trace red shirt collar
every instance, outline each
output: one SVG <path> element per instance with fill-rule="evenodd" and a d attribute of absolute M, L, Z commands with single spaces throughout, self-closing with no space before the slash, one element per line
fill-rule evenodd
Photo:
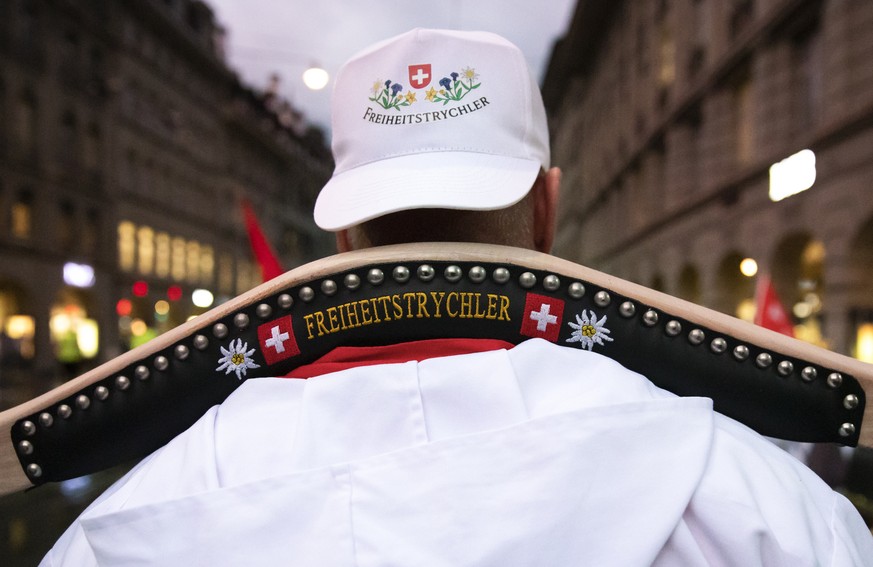
<path fill-rule="evenodd" d="M 286 378 L 308 378 L 355 367 L 381 364 L 400 363 L 425 360 L 431 358 L 506 349 L 511 349 L 514 345 L 505 341 L 493 339 L 476 339 L 442 338 L 406 342 L 389 345 L 364 347 L 356 346 L 337 347 L 314 362 L 296 368 L 287 374 Z"/>

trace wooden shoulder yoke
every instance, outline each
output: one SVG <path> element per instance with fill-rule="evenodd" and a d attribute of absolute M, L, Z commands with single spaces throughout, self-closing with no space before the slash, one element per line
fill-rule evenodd
<path fill-rule="evenodd" d="M 27 403 L 0 413 L 0 428 L 9 435 L 0 445 L 0 494 L 87 474 L 145 455 L 171 440 L 248 379 L 284 375 L 342 345 L 376 345 L 443 337 L 502 339 L 514 344 L 537 337 L 571 348 L 583 348 L 608 356 L 678 395 L 711 397 L 717 410 L 769 436 L 792 440 L 873 446 L 873 419 L 865 401 L 873 386 L 873 366 L 842 356 L 623 280 L 545 254 L 498 246 L 441 243 L 400 245 L 337 255 L 292 270 Z"/>

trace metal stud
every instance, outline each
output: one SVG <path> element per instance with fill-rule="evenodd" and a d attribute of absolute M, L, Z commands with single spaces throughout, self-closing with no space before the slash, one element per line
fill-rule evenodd
<path fill-rule="evenodd" d="M 32 421 L 27 420 L 22 423 L 21 428 L 24 435 L 29 436 L 35 434 L 37 429 L 35 425 Z"/>
<path fill-rule="evenodd" d="M 123 391 L 127 390 L 130 386 L 130 380 L 125 376 L 121 375 L 116 377 L 115 382 L 115 386 L 118 390 Z"/>
<path fill-rule="evenodd" d="M 500 284 L 504 284 L 509 281 L 511 275 L 508 269 L 500 267 L 495 269 L 492 276 L 495 282 Z"/>
<path fill-rule="evenodd" d="M 543 281 L 543 286 L 546 290 L 554 292 L 559 289 L 560 285 L 560 280 L 557 276 L 549 274 L 545 277 Z"/>
<path fill-rule="evenodd" d="M 169 361 L 166 357 L 161 355 L 162 356 L 157 356 L 154 360 L 154 365 L 155 369 L 162 372 L 167 370 L 169 366 Z"/>
<path fill-rule="evenodd" d="M 519 285 L 525 289 L 529 289 L 533 287 L 536 283 L 537 279 L 533 273 L 529 272 L 523 272 L 519 277 Z"/>
<path fill-rule="evenodd" d="M 607 307 L 611 303 L 611 298 L 608 292 L 602 290 L 596 293 L 594 297 L 594 301 L 596 305 L 603 308 Z"/>
<path fill-rule="evenodd" d="M 225 338 L 228 334 L 228 330 L 227 326 L 222 323 L 218 323 L 213 326 L 213 334 L 216 338 L 221 339 Z"/>
<path fill-rule="evenodd" d="M 788 376 L 793 372 L 794 366 L 792 362 L 788 361 L 783 361 L 778 364 L 777 369 L 779 374 L 783 376 Z"/>
<path fill-rule="evenodd" d="M 315 296 L 315 292 L 310 286 L 305 286 L 300 289 L 298 294 L 301 300 L 307 303 L 313 300 Z"/>
<path fill-rule="evenodd" d="M 256 307 L 255 312 L 258 317 L 262 319 L 268 318 L 272 313 L 272 308 L 269 304 L 261 303 Z"/>
<path fill-rule="evenodd" d="M 29 455 L 33 453 L 33 444 L 28 441 L 24 440 L 18 444 L 18 448 L 19 452 L 23 455 Z"/>
<path fill-rule="evenodd" d="M 734 358 L 739 361 L 743 361 L 747 360 L 750 354 L 749 348 L 744 345 L 739 345 L 734 348 L 733 353 Z"/>
<path fill-rule="evenodd" d="M 102 385 L 95 388 L 94 395 L 98 400 L 103 401 L 107 399 L 109 394 L 109 389 Z"/>
<path fill-rule="evenodd" d="M 694 329 L 689 332 L 688 337 L 689 342 L 694 345 L 698 345 L 702 344 L 705 339 L 705 332 L 700 329 Z"/>
<path fill-rule="evenodd" d="M 38 478 L 42 476 L 42 468 L 37 464 L 33 463 L 28 465 L 26 471 L 28 475 L 32 478 Z"/>
<path fill-rule="evenodd" d="M 843 378 L 841 374 L 837 372 L 834 372 L 828 375 L 827 382 L 828 386 L 835 389 L 840 387 L 843 382 Z"/>
<path fill-rule="evenodd" d="M 710 344 L 710 348 L 714 353 L 719 354 L 725 352 L 727 348 L 727 344 L 726 340 L 720 337 L 716 337 L 718 338 L 713 339 Z"/>
<path fill-rule="evenodd" d="M 57 415 L 63 419 L 67 419 L 72 415 L 72 410 L 69 405 L 65 404 L 61 404 L 57 410 Z"/>
<path fill-rule="evenodd" d="M 456 265 L 450 265 L 445 268 L 444 272 L 444 276 L 448 282 L 454 283 L 460 280 L 463 274 L 463 273 L 460 267 Z"/>
<path fill-rule="evenodd" d="M 839 429 L 839 435 L 842 437 L 847 437 L 851 436 L 855 433 L 856 429 L 854 424 L 850 423 L 843 423 Z"/>
<path fill-rule="evenodd" d="M 401 265 L 395 267 L 392 272 L 392 276 L 395 281 L 399 283 L 406 283 L 410 278 L 410 270 L 406 267 Z"/>
<path fill-rule="evenodd" d="M 653 326 L 657 324 L 659 316 L 654 310 L 647 310 L 643 315 L 642 319 L 645 325 L 649 326 Z"/>
<path fill-rule="evenodd" d="M 75 403 L 78 408 L 83 410 L 87 409 L 90 405 L 90 399 L 86 396 L 82 394 L 76 397 Z"/>
<path fill-rule="evenodd" d="M 773 363 L 772 356 L 768 353 L 760 353 L 756 358 L 756 363 L 758 367 L 763 368 L 769 367 Z"/>
<path fill-rule="evenodd" d="M 53 425 L 54 419 L 50 413 L 46 412 L 43 412 L 39 415 L 38 420 L 41 426 L 47 428 L 51 427 Z"/>
<path fill-rule="evenodd" d="M 853 394 L 850 394 L 845 397 L 843 401 L 843 405 L 845 409 L 852 410 L 857 408 L 859 404 L 859 397 Z"/>
<path fill-rule="evenodd" d="M 380 285 L 384 280 L 384 273 L 379 268 L 373 268 L 368 271 L 367 278 L 368 282 L 373 285 Z"/>
<path fill-rule="evenodd" d="M 292 307 L 294 302 L 293 298 L 290 294 L 284 293 L 278 296 L 277 301 L 277 305 L 282 309 L 288 309 Z"/>
<path fill-rule="evenodd" d="M 239 329 L 242 330 L 247 328 L 249 324 L 250 320 L 248 315 L 244 313 L 237 313 L 234 317 L 233 321 L 235 326 Z"/>
<path fill-rule="evenodd" d="M 801 372 L 801 376 L 804 381 L 810 382 L 814 380 L 817 376 L 817 370 L 813 367 L 809 366 L 804 368 Z"/>
<path fill-rule="evenodd" d="M 432 280 L 435 276 L 436 272 L 434 268 L 427 264 L 422 264 L 417 269 L 417 277 L 422 281 L 428 282 Z"/>
<path fill-rule="evenodd" d="M 188 358 L 190 351 L 187 346 L 180 344 L 175 347 L 174 351 L 174 355 L 177 360 L 184 360 Z"/>
<path fill-rule="evenodd" d="M 338 287 L 335 281 L 328 279 L 322 281 L 320 288 L 322 292 L 327 296 L 332 296 L 338 291 Z"/>
<path fill-rule="evenodd" d="M 570 284 L 568 289 L 569 295 L 574 299 L 579 299 L 583 297 L 586 291 L 584 285 L 580 282 L 574 282 Z"/>
<path fill-rule="evenodd" d="M 485 280 L 487 276 L 487 272 L 484 267 L 480 266 L 474 266 L 469 269 L 468 276 L 471 281 L 475 283 L 480 283 Z"/>
<path fill-rule="evenodd" d="M 672 337 L 676 336 L 681 333 L 682 327 L 680 321 L 672 320 L 667 323 L 665 327 L 665 331 L 667 335 Z"/>
<path fill-rule="evenodd" d="M 134 374 L 139 380 L 143 381 L 148 379 L 150 375 L 150 371 L 146 366 L 140 365 L 135 368 Z"/>
<path fill-rule="evenodd" d="M 201 334 L 197 334 L 193 339 L 193 346 L 199 350 L 203 350 L 207 348 L 209 343 L 207 337 Z"/>
<path fill-rule="evenodd" d="M 350 290 L 357 290 L 361 284 L 361 280 L 359 276 L 353 273 L 345 275 L 343 282 L 345 287 Z"/>
<path fill-rule="evenodd" d="M 624 301 L 619 307 L 619 312 L 623 317 L 628 318 L 632 317 L 635 314 L 636 308 L 634 303 L 630 301 Z"/>

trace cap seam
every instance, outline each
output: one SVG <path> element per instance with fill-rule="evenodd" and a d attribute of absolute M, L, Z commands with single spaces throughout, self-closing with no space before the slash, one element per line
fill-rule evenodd
<path fill-rule="evenodd" d="M 355 168 L 393 158 L 427 153 L 440 152 L 457 152 L 473 153 L 503 157 L 514 159 L 536 159 L 528 155 L 509 155 L 505 152 L 490 151 L 471 147 L 439 147 L 421 148 L 414 151 L 392 153 L 383 155 L 378 158 L 364 161 L 360 161 L 350 166 L 336 169 L 336 173 L 347 171 Z"/>

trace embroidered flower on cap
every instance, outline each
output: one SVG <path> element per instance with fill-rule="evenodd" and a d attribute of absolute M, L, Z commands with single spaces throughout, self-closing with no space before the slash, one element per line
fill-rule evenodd
<path fill-rule="evenodd" d="M 415 102 L 414 92 L 411 98 L 408 93 L 406 96 L 400 94 L 403 89 L 402 85 L 394 82 L 389 79 L 380 84 L 377 80 L 371 89 L 373 96 L 368 99 L 377 103 L 385 109 L 395 108 L 398 112 L 402 106 L 408 106 Z"/>
<path fill-rule="evenodd" d="M 225 374 L 236 373 L 237 378 L 241 380 L 248 370 L 261 367 L 252 361 L 251 357 L 256 349 L 248 349 L 248 344 L 243 342 L 240 338 L 235 341 L 231 341 L 228 349 L 220 347 L 221 352 L 224 356 L 219 359 L 220 366 L 216 367 L 216 371 L 224 370 Z"/>
<path fill-rule="evenodd" d="M 608 317 L 604 316 L 598 321 L 594 312 L 590 310 L 587 314 L 583 308 L 581 316 L 576 314 L 576 324 L 569 322 L 568 325 L 574 329 L 570 338 L 565 341 L 569 343 L 578 342 L 582 348 L 587 348 L 590 352 L 595 344 L 604 345 L 604 340 L 612 342 L 613 338 L 606 336 L 611 332 L 604 325 Z"/>
<path fill-rule="evenodd" d="M 451 72 L 449 77 L 444 77 L 439 81 L 439 85 L 443 87 L 438 93 L 434 92 L 432 97 L 430 90 L 427 93 L 427 100 L 431 102 L 442 102 L 444 106 L 450 101 L 459 101 L 465 97 L 471 91 L 481 86 L 481 82 L 473 83 L 479 76 L 472 67 L 465 67 L 460 74 L 457 72 Z"/>

